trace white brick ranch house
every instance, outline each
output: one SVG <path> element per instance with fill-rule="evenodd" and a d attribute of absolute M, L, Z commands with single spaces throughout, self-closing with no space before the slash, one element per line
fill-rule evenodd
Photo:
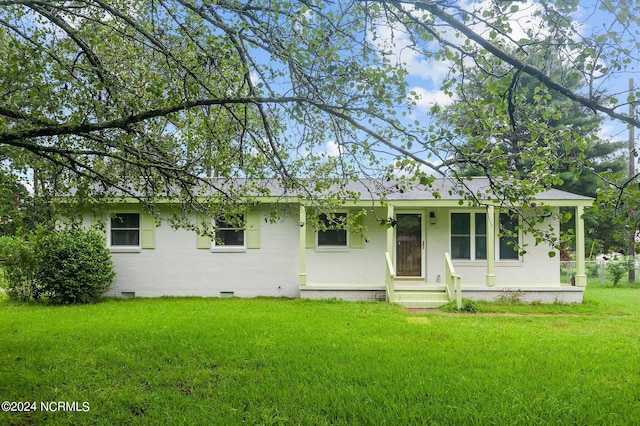
<path fill-rule="evenodd" d="M 456 184 L 447 179 L 439 179 L 433 186 L 441 196 L 435 198 L 432 191 L 419 187 L 387 195 L 385 204 L 367 194 L 358 201 L 348 200 L 335 213 L 338 217 L 364 211 L 361 221 L 363 231 L 351 232 L 340 229 L 317 230 L 308 224 L 309 214 L 304 198 L 276 196 L 265 198 L 245 215 L 243 229 L 235 229 L 222 222 L 217 223 L 216 238 L 201 236 L 193 231 L 173 228 L 164 221 L 160 225 L 134 201 L 121 201 L 109 205 L 110 217 L 87 212 L 82 215 L 85 226 L 100 224 L 105 231 L 117 275 L 108 295 L 118 297 L 193 296 L 216 297 L 250 297 L 261 296 L 317 298 L 341 298 L 349 300 L 386 300 L 414 307 L 438 306 L 450 299 L 467 298 L 493 300 L 506 291 L 520 291 L 525 301 L 562 302 L 581 302 L 586 281 L 585 268 L 583 210 L 594 202 L 590 198 L 552 189 L 537 195 L 536 204 L 556 209 L 563 207 L 575 208 L 575 223 L 577 268 L 574 285 L 560 283 L 560 256 L 549 257 L 551 247 L 546 244 L 536 245 L 532 236 L 517 230 L 515 236 L 499 236 L 501 227 L 516 230 L 517 222 L 491 202 L 482 207 L 473 207 L 460 196 Z M 266 219 L 273 202 L 286 204 L 282 217 L 274 222 Z M 489 181 L 476 178 L 468 182 L 465 189 L 481 195 Z M 559 229 L 558 221 L 549 215 L 539 226 Z M 520 246 L 527 245 L 525 254 L 517 253 L 512 244 L 515 237 Z M 366 185 L 354 182 L 352 189 L 365 191 Z M 381 217 L 394 225 L 381 226 Z"/>

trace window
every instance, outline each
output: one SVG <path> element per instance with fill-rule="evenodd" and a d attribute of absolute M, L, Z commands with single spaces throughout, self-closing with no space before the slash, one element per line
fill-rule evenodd
<path fill-rule="evenodd" d="M 451 255 L 453 259 L 471 259 L 471 224 L 470 219 L 471 215 L 468 213 L 451 213 Z"/>
<path fill-rule="evenodd" d="M 451 255 L 452 259 L 464 260 L 487 260 L 487 240 L 486 213 L 481 213 L 451 213 Z M 517 248 L 519 242 L 518 217 L 513 217 L 506 213 L 499 213 L 499 228 L 497 231 L 501 236 L 499 237 L 497 258 L 501 260 L 519 260 L 519 255 Z"/>
<path fill-rule="evenodd" d="M 216 220 L 216 228 L 215 237 L 213 241 L 215 246 L 242 247 L 245 245 L 245 237 L 244 222 L 243 218 L 220 218 Z"/>
<path fill-rule="evenodd" d="M 319 215 L 319 221 L 321 225 L 321 229 L 318 230 L 317 237 L 318 247 L 347 247 L 347 230 L 343 229 L 347 219 L 346 213 L 336 213 L 331 215 L 323 214 Z"/>
<path fill-rule="evenodd" d="M 136 213 L 118 213 L 110 220 L 110 246 L 140 246 L 140 214 Z"/>
<path fill-rule="evenodd" d="M 486 260 L 486 213 L 451 213 L 451 253 L 452 259 Z"/>
<path fill-rule="evenodd" d="M 499 239 L 499 258 L 502 260 L 517 260 L 520 256 L 516 247 L 519 239 L 518 234 L 518 217 L 513 217 L 506 213 L 500 213 L 499 220 L 500 231 L 501 236 Z"/>

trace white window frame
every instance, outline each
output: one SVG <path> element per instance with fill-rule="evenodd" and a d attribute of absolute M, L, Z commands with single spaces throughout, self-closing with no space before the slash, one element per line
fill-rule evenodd
<path fill-rule="evenodd" d="M 346 229 L 334 229 L 345 232 L 345 245 L 319 245 L 319 233 L 324 231 L 318 229 L 315 233 L 315 244 L 316 250 L 323 251 L 344 251 L 349 250 L 350 246 L 350 232 Z M 331 213 L 334 215 L 344 215 L 346 221 L 349 219 L 349 212 L 340 210 Z M 318 218 L 320 221 L 320 214 Z M 326 229 L 330 230 L 331 228 Z"/>
<path fill-rule="evenodd" d="M 113 217 L 108 218 L 107 223 L 107 244 L 108 248 L 112 251 L 121 252 L 141 252 L 142 228 L 142 216 L 140 212 L 130 211 L 120 211 L 115 213 Z M 134 214 L 138 216 L 138 228 L 114 228 L 121 231 L 125 231 L 138 230 L 138 245 L 116 245 L 112 244 L 112 220 L 119 215 L 134 215 Z"/>
<path fill-rule="evenodd" d="M 454 210 L 450 211 L 449 220 L 449 253 L 453 253 L 452 236 L 454 235 L 452 232 L 453 214 L 470 214 L 470 232 L 469 236 L 470 240 L 470 258 L 453 258 L 450 260 L 457 262 L 486 262 L 486 257 L 483 259 L 477 259 L 476 254 L 477 254 L 476 245 L 476 214 L 487 214 L 486 210 L 473 209 L 475 210 Z M 486 233 L 486 223 L 485 225 L 485 231 Z M 485 238 L 489 237 L 485 234 Z"/>
<path fill-rule="evenodd" d="M 224 252 L 246 252 L 247 237 L 246 230 L 247 226 L 246 223 L 247 219 L 245 214 L 242 215 L 242 220 L 244 224 L 243 228 L 225 227 L 217 228 L 218 219 L 214 220 L 214 227 L 215 231 L 211 243 L 211 251 Z M 217 240 L 216 236 L 219 231 L 233 231 L 237 232 L 241 231 L 243 234 L 243 245 L 231 245 L 217 244 Z"/>

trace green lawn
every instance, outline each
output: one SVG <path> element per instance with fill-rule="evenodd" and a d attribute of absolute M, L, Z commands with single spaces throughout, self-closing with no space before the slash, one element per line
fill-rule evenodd
<path fill-rule="evenodd" d="M 112 300 L 93 306 L 48 307 L 0 302 L 0 401 L 35 401 L 37 412 L 0 412 L 0 424 L 427 424 L 637 424 L 640 414 L 640 288 L 587 288 L 585 305 L 530 306 L 525 308 L 485 305 L 484 309 L 525 314 L 471 314 L 414 313 L 383 303 L 322 302 L 274 299 L 213 299 L 183 298 Z M 43 411 L 41 404 L 60 401 L 85 411 Z"/>

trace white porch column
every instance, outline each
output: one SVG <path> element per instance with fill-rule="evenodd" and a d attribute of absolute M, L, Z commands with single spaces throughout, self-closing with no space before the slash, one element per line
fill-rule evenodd
<path fill-rule="evenodd" d="M 583 214 L 584 210 L 584 206 L 576 206 L 575 216 L 576 250 L 576 266 L 575 285 L 583 287 L 587 285 L 587 278 L 585 272 L 585 235 Z"/>
<path fill-rule="evenodd" d="M 388 226 L 386 234 L 386 250 L 390 255 L 392 260 L 394 258 L 394 249 L 395 245 L 394 236 L 394 226 Z M 388 220 L 394 219 L 394 206 L 388 203 L 387 208 L 387 216 Z"/>
<path fill-rule="evenodd" d="M 486 284 L 488 287 L 492 287 L 496 285 L 495 265 L 495 242 L 496 238 L 495 219 L 495 209 L 493 205 L 487 206 L 486 219 L 486 234 L 487 238 L 486 245 L 487 268 L 486 279 Z"/>
<path fill-rule="evenodd" d="M 306 231 L 307 227 L 306 218 L 306 207 L 302 204 L 300 204 L 299 213 L 300 228 L 299 239 L 299 285 L 304 287 L 307 283 L 306 262 Z"/>

